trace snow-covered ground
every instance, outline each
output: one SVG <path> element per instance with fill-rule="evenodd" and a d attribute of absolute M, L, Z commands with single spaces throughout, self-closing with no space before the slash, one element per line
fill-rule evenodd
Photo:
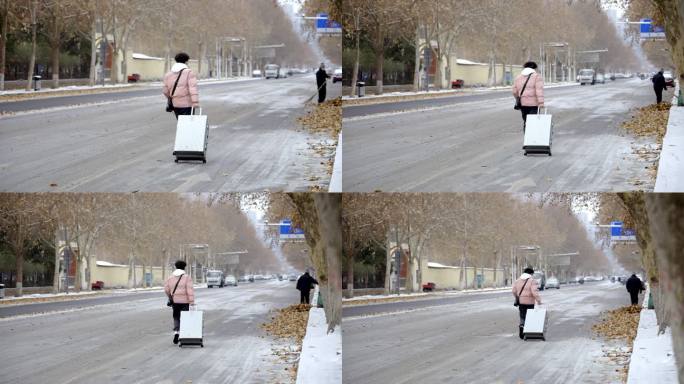
<path fill-rule="evenodd" d="M 684 107 L 676 106 L 676 98 L 673 102 L 673 106 L 670 111 L 666 134 L 663 140 L 654 192 L 684 192 Z M 675 88 L 675 95 L 678 94 L 678 88 Z"/>
<path fill-rule="evenodd" d="M 56 294 L 50 293 L 30 294 L 26 294 L 20 297 L 12 296 L 5 296 L 4 298 L 0 299 L 0 303 L 10 303 L 14 301 L 18 301 L 30 299 L 41 298 L 74 297 L 90 296 L 91 295 L 100 293 L 102 291 L 86 291 L 82 292 L 72 292 L 68 293 L 62 292 Z"/>
<path fill-rule="evenodd" d="M 407 293 L 384 295 L 367 295 L 357 296 L 350 298 L 342 298 L 343 302 L 351 302 L 369 300 L 378 300 L 396 298 L 408 298 L 433 296 L 453 295 L 467 293 L 479 293 L 508 291 L 512 287 L 507 287 L 487 288 L 477 289 L 455 290 L 447 291 L 425 292 Z"/>
<path fill-rule="evenodd" d="M 627 384 L 648 384 L 652 383 L 665 384 L 678 384 L 677 370 L 672 343 L 671 329 L 668 327 L 663 334 L 658 334 L 658 326 L 656 318 L 655 311 L 647 308 L 647 299 L 644 299 L 644 307 L 641 312 L 637 335 L 634 341 L 630 363 Z M 644 297 L 648 298 L 648 291 Z"/>
<path fill-rule="evenodd" d="M 309 312 L 309 316 L 306 333 L 302 347 L 297 374 L 296 384 L 316 384 L 320 383 L 333 384 L 338 384 L 342 383 L 342 341 L 341 328 L 339 325 L 335 327 L 334 332 L 328 334 L 324 309 L 320 308 L 312 307 Z M 313 303 L 317 301 L 318 288 L 316 288 L 316 292 L 313 296 Z"/>
<path fill-rule="evenodd" d="M 328 192 L 335 193 L 342 192 L 342 143 L 342 133 L 340 132 L 333 165 L 333 170 Z"/>

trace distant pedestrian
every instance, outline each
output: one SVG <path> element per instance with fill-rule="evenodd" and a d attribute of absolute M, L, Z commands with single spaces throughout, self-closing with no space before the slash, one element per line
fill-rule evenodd
<path fill-rule="evenodd" d="M 516 99 L 516 109 L 521 110 L 522 118 L 524 123 L 523 128 L 523 133 L 525 130 L 527 114 L 539 114 L 539 108 L 544 108 L 544 97 L 543 92 L 544 82 L 540 75 L 536 72 L 537 64 L 531 61 L 524 64 L 524 67 L 520 75 L 515 79 L 512 90 L 513 94 Z"/>
<path fill-rule="evenodd" d="M 164 288 L 165 292 L 168 297 L 173 310 L 173 316 L 174 325 L 173 329 L 174 333 L 173 343 L 178 344 L 179 335 L 181 311 L 188 311 L 190 305 L 194 305 L 194 297 L 193 280 L 185 274 L 186 261 L 178 260 L 175 264 L 175 269 L 171 276 L 166 280 Z"/>
<path fill-rule="evenodd" d="M 626 288 L 630 295 L 631 305 L 638 305 L 638 295 L 645 289 L 642 281 L 633 273 L 630 278 L 627 279 L 626 284 Z"/>
<path fill-rule="evenodd" d="M 175 113 L 176 119 L 180 115 L 190 115 L 193 107 L 195 108 L 199 107 L 199 96 L 197 84 L 198 82 L 196 75 L 187 65 L 189 59 L 189 55 L 181 52 L 174 57 L 176 62 L 171 69 L 164 77 L 163 82 L 163 95 L 167 98 L 168 102 L 167 111 Z"/>
<path fill-rule="evenodd" d="M 662 102 L 662 98 L 663 90 L 667 90 L 667 86 L 666 81 L 663 74 L 662 68 L 659 72 L 654 75 L 652 79 L 654 90 L 656 94 L 656 98 L 658 104 Z"/>
<path fill-rule="evenodd" d="M 524 272 L 519 279 L 515 281 L 512 287 L 512 292 L 518 304 L 519 314 L 519 335 L 520 339 L 523 339 L 523 330 L 528 309 L 533 309 L 535 302 L 540 305 L 542 304 L 541 297 L 538 291 L 538 282 L 532 277 L 534 270 L 528 267 L 524 269 Z"/>
<path fill-rule="evenodd" d="M 323 103 L 326 98 L 326 93 L 327 79 L 331 77 L 325 70 L 325 64 L 321 62 L 319 69 L 316 73 L 316 79 L 318 90 L 318 103 Z"/>
<path fill-rule="evenodd" d="M 309 304 L 309 300 L 310 290 L 314 287 L 312 286 L 319 283 L 310 275 L 307 270 L 303 275 L 299 277 L 296 285 L 296 289 L 300 291 L 300 304 Z"/>

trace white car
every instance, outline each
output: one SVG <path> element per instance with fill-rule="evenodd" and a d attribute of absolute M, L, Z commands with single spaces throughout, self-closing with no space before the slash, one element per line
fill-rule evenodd
<path fill-rule="evenodd" d="M 236 286 L 238 285 L 238 282 L 234 275 L 228 275 L 225 279 L 225 285 Z"/>
<path fill-rule="evenodd" d="M 579 81 L 581 85 L 589 84 L 594 85 L 596 81 L 596 77 L 595 72 L 593 69 L 582 69 L 579 73 Z"/>
<path fill-rule="evenodd" d="M 264 76 L 267 80 L 268 79 L 272 78 L 277 79 L 280 77 L 280 68 L 278 65 L 274 64 L 269 64 L 264 67 Z"/>
<path fill-rule="evenodd" d="M 596 75 L 596 77 L 595 82 L 598 83 L 605 84 L 605 76 L 602 74 L 600 73 Z"/>
<path fill-rule="evenodd" d="M 546 284 L 545 287 L 546 289 L 553 288 L 559 289 L 560 288 L 560 284 L 558 279 L 555 277 L 551 277 L 546 280 Z"/>
<path fill-rule="evenodd" d="M 257 69 L 256 69 L 252 71 L 252 77 L 255 78 L 260 78 L 262 77 L 262 73 L 261 70 Z"/>

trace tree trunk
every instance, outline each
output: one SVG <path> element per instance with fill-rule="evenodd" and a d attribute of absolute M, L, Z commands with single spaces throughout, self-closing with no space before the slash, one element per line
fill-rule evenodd
<path fill-rule="evenodd" d="M 389 296 L 391 289 L 390 291 L 391 285 L 390 283 L 391 279 L 391 261 L 392 259 L 390 242 L 388 234 L 387 238 L 386 251 L 386 266 L 385 271 L 384 294 Z"/>
<path fill-rule="evenodd" d="M 9 31 L 8 25 L 9 11 L 9 0 L 0 0 L 0 45 L 0 91 L 4 91 L 5 87 L 5 77 L 6 55 L 7 35 Z"/>
<path fill-rule="evenodd" d="M 198 62 L 197 77 L 199 80 L 202 76 L 202 65 L 203 59 L 202 61 L 203 56 L 203 52 L 204 44 L 201 40 L 198 44 Z"/>
<path fill-rule="evenodd" d="M 32 88 L 32 80 L 34 73 L 34 69 L 36 60 L 37 40 L 37 24 L 35 12 L 37 12 L 37 1 L 34 1 L 32 6 L 33 8 L 31 19 L 32 17 L 31 34 L 31 55 L 29 64 L 27 80 L 26 91 L 30 91 Z"/>
<path fill-rule="evenodd" d="M 59 292 L 59 272 L 60 268 L 59 257 L 59 246 L 58 248 L 59 240 L 59 236 L 55 232 L 55 250 L 54 261 L 53 284 L 53 288 L 52 293 L 55 294 Z"/>
<path fill-rule="evenodd" d="M 348 265 L 347 268 L 347 297 L 349 298 L 354 297 L 354 265 L 355 261 L 353 251 L 349 253 L 347 260 Z"/>
<path fill-rule="evenodd" d="M 52 83 L 51 88 L 58 88 L 59 86 L 60 55 L 61 31 L 61 22 L 58 15 L 52 15 L 52 27 L 50 33 L 51 35 L 49 39 L 51 56 L 52 78 Z"/>
<path fill-rule="evenodd" d="M 415 40 L 415 45 L 414 68 L 413 89 L 414 93 L 420 90 L 420 55 L 421 47 L 419 35 L 420 33 L 419 27 L 416 31 Z"/>
<path fill-rule="evenodd" d="M 360 56 L 360 31 L 356 30 L 356 42 L 355 47 L 356 55 L 352 74 L 351 83 L 351 96 L 355 95 L 357 91 L 357 86 L 359 66 Z"/>
<path fill-rule="evenodd" d="M 90 40 L 91 38 L 91 53 L 89 71 L 89 85 L 94 86 L 96 82 L 97 69 L 96 65 L 97 47 L 97 21 L 95 17 L 93 19 Z"/>
<path fill-rule="evenodd" d="M 684 222 L 681 217 L 684 212 L 684 194 L 646 194 L 645 200 L 649 223 L 653 249 L 657 257 L 657 262 L 660 272 L 662 293 L 664 297 L 661 304 L 669 309 L 674 353 L 677 362 L 679 382 L 684 382 L 684 260 L 681 255 L 684 248 L 684 239 L 681 235 L 684 231 Z M 661 323 L 661 331 L 665 328 Z"/>
<path fill-rule="evenodd" d="M 23 265 L 24 259 L 23 250 L 16 253 L 15 258 L 16 258 L 15 263 L 16 283 L 16 287 L 15 296 L 20 298 L 23 294 Z"/>

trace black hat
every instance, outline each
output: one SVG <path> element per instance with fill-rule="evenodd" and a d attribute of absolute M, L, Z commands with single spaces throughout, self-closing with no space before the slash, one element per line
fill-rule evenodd
<path fill-rule="evenodd" d="M 534 272 L 534 270 L 530 267 L 528 267 L 524 269 L 524 273 L 531 274 L 535 273 Z"/>
<path fill-rule="evenodd" d="M 181 260 L 179 260 L 175 262 L 175 268 L 178 269 L 184 270 L 186 266 L 187 265 L 185 261 Z"/>

